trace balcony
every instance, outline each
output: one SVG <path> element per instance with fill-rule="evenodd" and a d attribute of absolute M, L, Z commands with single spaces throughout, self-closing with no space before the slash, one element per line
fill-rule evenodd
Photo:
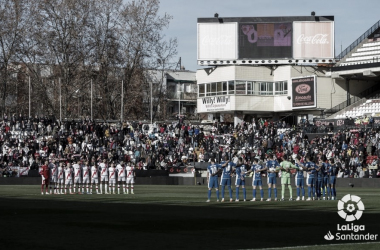
<path fill-rule="evenodd" d="M 197 97 L 197 93 L 185 92 L 171 92 L 170 94 L 169 92 L 167 96 L 169 100 L 180 100 L 182 101 L 191 100 L 195 101 Z"/>

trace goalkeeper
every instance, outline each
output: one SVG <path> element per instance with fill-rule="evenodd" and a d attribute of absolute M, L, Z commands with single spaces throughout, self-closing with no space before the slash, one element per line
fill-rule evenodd
<path fill-rule="evenodd" d="M 289 200 L 291 201 L 293 200 L 292 195 L 292 190 L 290 176 L 291 175 L 290 170 L 293 169 L 298 169 L 298 167 L 297 167 L 289 161 L 288 156 L 284 156 L 286 157 L 282 158 L 283 161 L 280 163 L 281 177 L 282 193 L 282 197 L 281 201 L 284 201 L 285 191 L 286 185 L 287 185 L 289 190 L 290 196 Z"/>

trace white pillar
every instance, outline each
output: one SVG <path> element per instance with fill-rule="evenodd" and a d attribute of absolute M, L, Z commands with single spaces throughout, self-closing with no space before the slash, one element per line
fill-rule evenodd
<path fill-rule="evenodd" d="M 242 119 L 240 119 L 236 111 L 234 113 L 234 127 L 235 127 L 242 122 Z"/>

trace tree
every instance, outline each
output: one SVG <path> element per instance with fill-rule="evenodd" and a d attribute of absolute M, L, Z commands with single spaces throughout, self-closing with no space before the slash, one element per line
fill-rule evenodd
<path fill-rule="evenodd" d="M 15 82 L 17 74 L 20 68 L 16 63 L 15 65 L 19 44 L 23 36 L 24 12 L 25 14 L 24 1 L 22 0 L 4 0 L 0 2 L 0 18 L 1 22 L 0 29 L 0 77 L 1 83 L 0 87 L 1 95 L 1 109 L 6 113 L 6 101 L 7 97 L 14 98 L 14 97 L 10 96 L 10 92 L 9 87 L 10 82 Z"/>
<path fill-rule="evenodd" d="M 93 46 L 89 37 L 90 24 L 93 7 L 93 1 L 89 0 L 75 1 L 77 0 L 40 0 L 38 4 L 39 13 L 37 19 L 42 23 L 41 40 L 38 44 L 44 48 L 43 57 L 47 65 L 54 65 L 54 79 L 59 79 L 64 108 L 63 117 L 76 117 L 79 113 L 79 98 L 84 86 L 84 81 L 86 81 L 86 69 L 87 56 Z"/>
<path fill-rule="evenodd" d="M 135 104 L 140 102 L 143 93 L 149 90 L 149 83 L 150 79 L 147 79 L 147 70 L 160 70 L 165 65 L 169 65 L 169 60 L 176 54 L 177 40 L 173 39 L 165 40 L 165 36 L 161 33 L 168 26 L 173 16 L 166 14 L 162 17 L 158 15 L 159 5 L 159 0 L 140 0 L 127 3 L 121 13 L 121 28 L 123 28 L 119 38 L 122 58 L 126 60 L 122 63 L 124 84 L 125 89 L 130 91 L 125 92 L 127 102 L 125 106 L 125 112 L 133 115 L 136 117 L 142 118 L 141 114 L 148 114 L 142 105 L 137 108 Z M 159 91 L 156 96 L 154 104 L 157 105 L 164 94 L 164 89 L 162 86 L 163 74 L 159 86 Z M 142 79 L 137 82 L 136 79 Z"/>
<path fill-rule="evenodd" d="M 95 96 L 96 118 L 117 119 L 123 113 L 134 119 L 146 118 L 148 103 L 143 101 L 146 97 L 150 79 L 146 76 L 149 70 L 160 70 L 169 65 L 170 60 L 176 53 L 177 40 L 173 39 L 166 40 L 162 33 L 172 18 L 168 15 L 158 16 L 159 0 L 139 0 L 125 3 L 121 0 L 38 0 L 34 1 L 18 0 L 7 0 L 0 3 L 0 16 L 5 23 L 0 28 L 1 64 L 0 80 L 1 106 L 5 108 L 5 101 L 11 94 L 9 86 L 19 86 L 10 83 L 11 75 L 15 72 L 19 73 L 17 80 L 25 83 L 30 77 L 32 86 L 34 111 L 42 113 L 53 112 L 56 116 L 60 109 L 59 101 L 62 97 L 63 117 L 72 118 L 84 115 L 91 107 L 90 81 L 93 83 Z M 154 105 L 160 105 L 166 92 L 162 80 L 155 80 L 159 90 L 154 99 Z M 19 84 L 24 94 L 28 92 L 27 84 Z M 121 100 L 125 100 L 125 109 L 121 111 Z M 121 81 L 125 82 L 122 90 Z"/>

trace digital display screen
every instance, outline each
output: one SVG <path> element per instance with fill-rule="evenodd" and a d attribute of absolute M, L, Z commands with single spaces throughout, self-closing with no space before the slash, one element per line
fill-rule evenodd
<path fill-rule="evenodd" d="M 287 23 L 239 23 L 239 29 L 238 33 L 239 37 L 239 59 L 245 59 L 254 58 L 261 59 L 292 58 L 292 22 Z"/>

